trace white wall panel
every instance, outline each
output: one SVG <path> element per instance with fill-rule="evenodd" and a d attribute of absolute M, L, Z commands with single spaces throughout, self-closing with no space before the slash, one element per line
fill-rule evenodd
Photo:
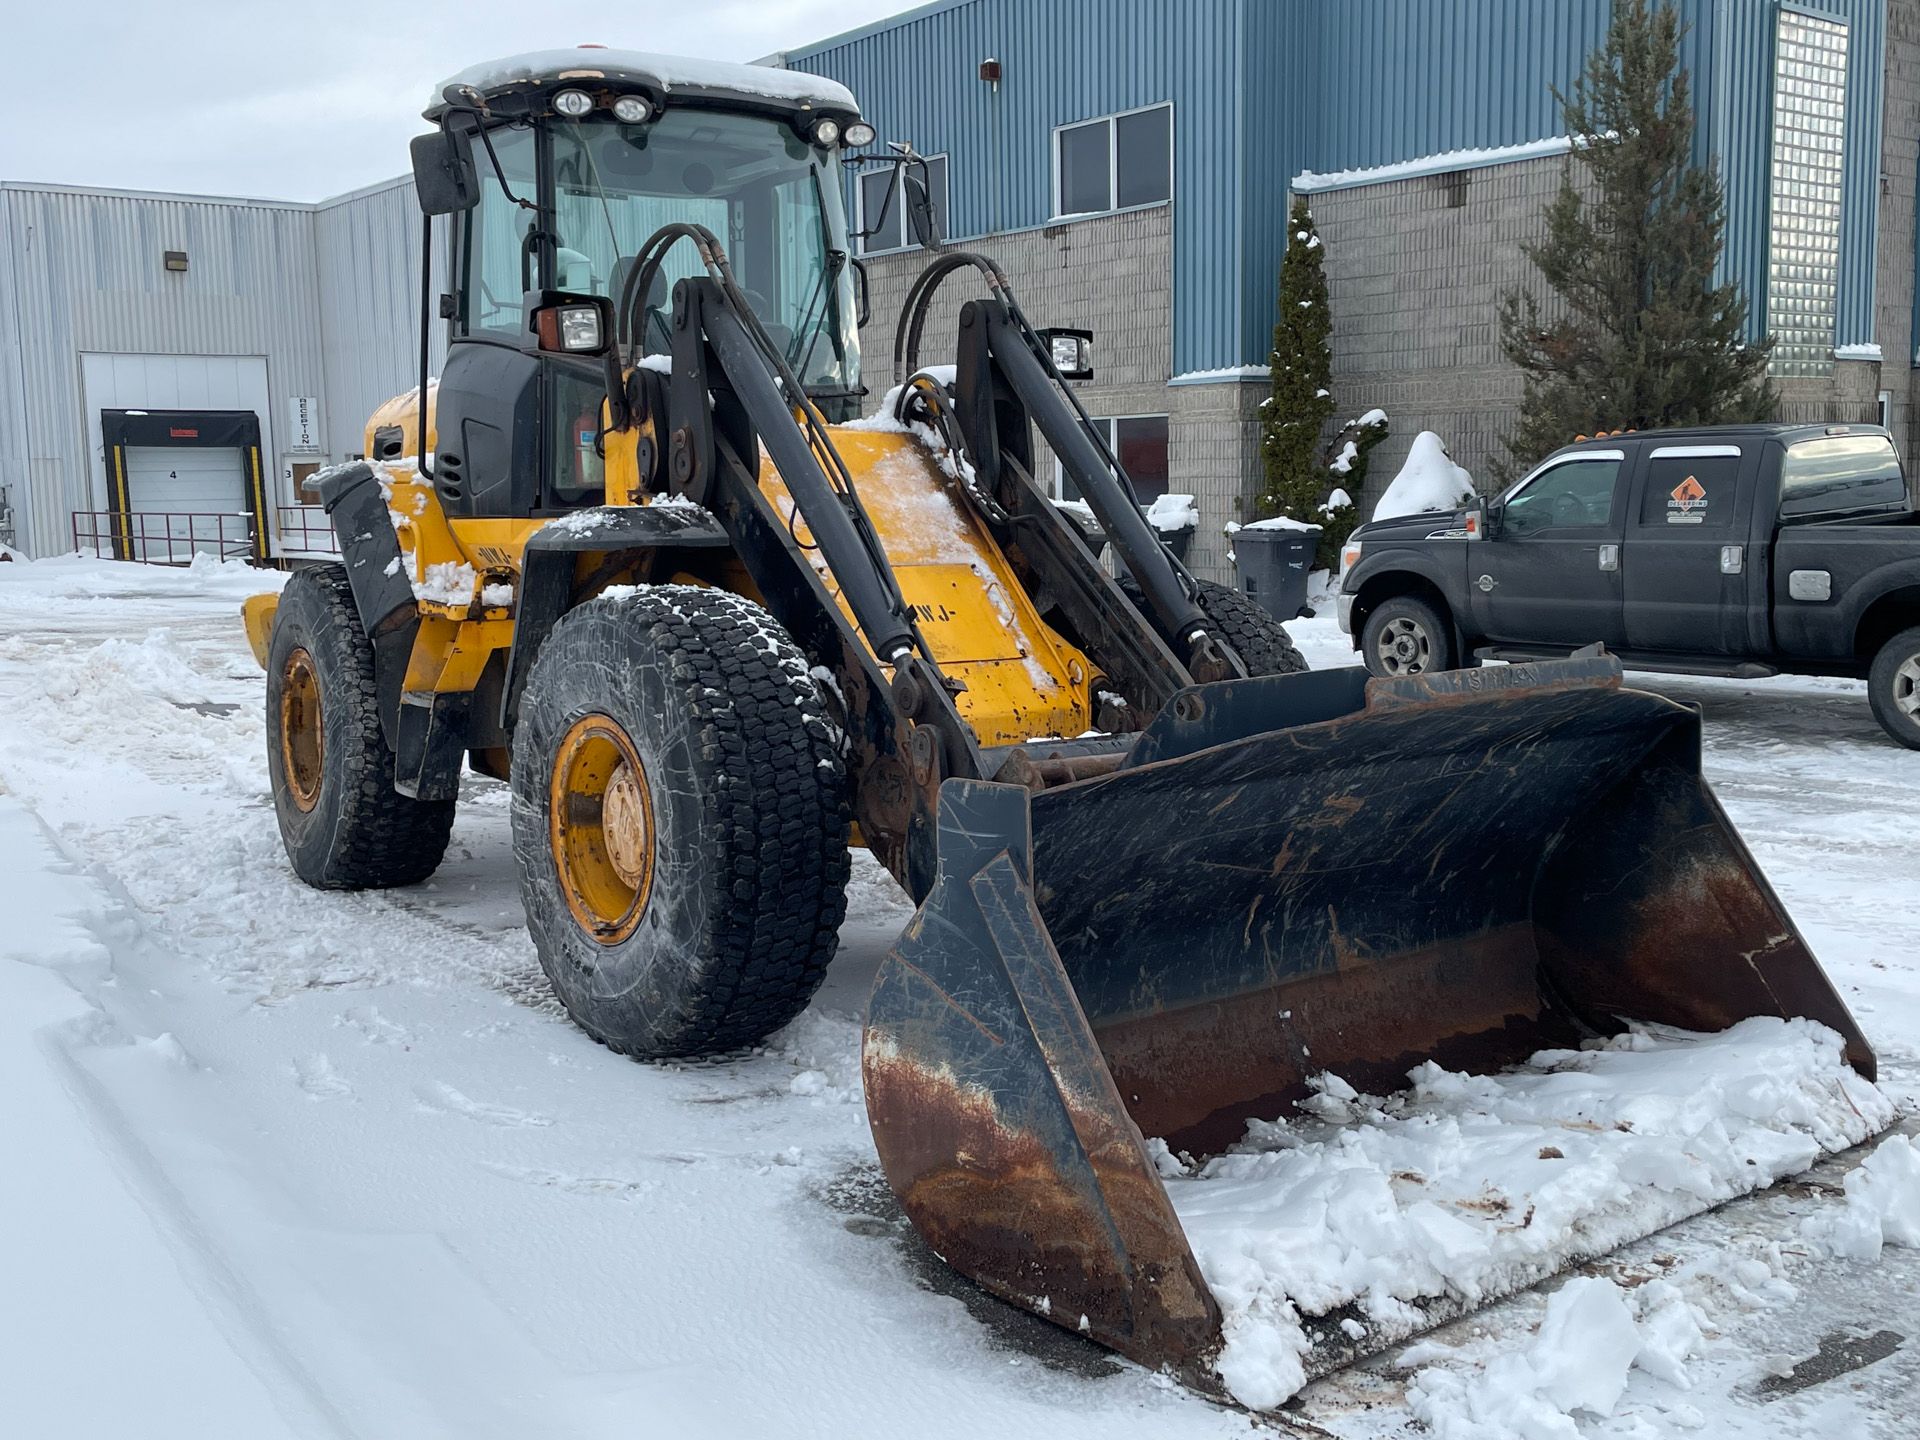
<path fill-rule="evenodd" d="M 90 464 L 89 503 L 69 508 L 107 509 L 108 499 L 100 411 L 108 409 L 251 411 L 260 419 L 263 457 L 275 455 L 275 432 L 272 427 L 267 356 L 248 356 L 90 353 L 80 355 L 85 423 Z M 269 505 L 294 503 L 290 496 L 269 494 Z"/>

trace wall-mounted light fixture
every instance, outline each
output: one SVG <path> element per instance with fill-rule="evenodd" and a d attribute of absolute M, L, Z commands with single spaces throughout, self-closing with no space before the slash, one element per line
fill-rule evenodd
<path fill-rule="evenodd" d="M 163 253 L 163 263 L 165 271 L 174 272 L 188 272 L 189 264 L 187 252 L 178 250 L 170 250 Z"/>
<path fill-rule="evenodd" d="M 997 87 L 1002 77 L 1002 69 L 1001 60 L 990 57 L 981 61 L 978 68 L 978 73 L 981 80 Z"/>

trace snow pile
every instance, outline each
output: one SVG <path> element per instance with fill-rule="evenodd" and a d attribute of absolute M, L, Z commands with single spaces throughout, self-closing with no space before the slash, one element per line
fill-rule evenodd
<path fill-rule="evenodd" d="M 1244 530 L 1266 530 L 1317 531 L 1320 527 L 1286 516 L 1282 515 L 1267 518 L 1243 525 L 1230 523 L 1225 529 L 1227 534 L 1232 535 Z"/>
<path fill-rule="evenodd" d="M 1627 1386 L 1629 1370 L 1636 1365 L 1679 1386 L 1686 1386 L 1685 1361 L 1705 1346 L 1698 1313 L 1667 1281 L 1653 1281 L 1629 1294 L 1607 1278 L 1574 1278 L 1551 1296 L 1539 1331 L 1526 1351 L 1499 1353 L 1482 1371 L 1469 1375 L 1435 1367 L 1420 1371 L 1409 1386 L 1409 1407 L 1438 1440 L 1535 1440 L 1580 1434 L 1572 1418 L 1574 1412 L 1610 1417 Z"/>
<path fill-rule="evenodd" d="M 1423 431 L 1414 439 L 1405 463 L 1376 505 L 1372 519 L 1376 521 L 1429 512 L 1452 511 L 1475 494 L 1473 479 L 1469 472 L 1452 460 L 1439 436 L 1432 431 Z"/>
<path fill-rule="evenodd" d="M 1199 513 L 1195 496 L 1191 494 L 1168 493 L 1155 498 L 1147 510 L 1147 519 L 1156 531 L 1164 534 L 1196 529 L 1199 523 Z"/>
<path fill-rule="evenodd" d="M 1903 1134 L 1887 1138 L 1861 1164 L 1848 1174 L 1844 1183 L 1845 1200 L 1842 1206 L 1825 1208 L 1801 1222 L 1801 1237 L 1830 1255 L 1871 1263 L 1879 1262 L 1884 1244 L 1920 1247 L 1920 1150 Z"/>
<path fill-rule="evenodd" d="M 1411 1089 L 1387 1100 L 1359 1095 L 1335 1075 L 1320 1076 L 1305 1119 L 1253 1122 L 1242 1145 L 1165 1186 L 1225 1317 L 1226 1347 L 1217 1369 L 1236 1398 L 1255 1408 L 1270 1408 L 1300 1388 L 1314 1343 L 1300 1317 L 1343 1316 L 1347 1336 L 1378 1346 L 1737 1196 L 1766 1186 L 1876 1132 L 1893 1120 L 1892 1102 L 1844 1063 L 1841 1038 L 1813 1021 L 1755 1017 L 1715 1036 L 1647 1028 L 1577 1051 L 1542 1051 L 1516 1071 L 1488 1077 L 1451 1073 L 1429 1062 L 1410 1071 Z"/>

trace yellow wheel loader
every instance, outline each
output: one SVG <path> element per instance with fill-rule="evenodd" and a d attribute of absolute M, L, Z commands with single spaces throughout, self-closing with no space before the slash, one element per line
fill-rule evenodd
<path fill-rule="evenodd" d="M 900 316 L 896 389 L 860 422 L 860 280 L 842 212 L 844 151 L 874 138 L 846 90 L 811 75 L 583 48 L 477 66 L 445 86 L 413 151 L 422 212 L 454 217 L 445 366 L 371 418 L 367 456 L 320 478 L 343 560 L 296 570 L 282 595 L 249 601 L 246 626 L 268 676 L 268 752 L 278 817 L 296 873 L 322 888 L 410 885 L 440 863 L 464 766 L 511 782 L 513 840 L 529 928 L 559 998 L 595 1039 L 641 1059 L 721 1052 L 762 1039 L 803 1009 L 834 953 L 851 843 L 868 847 L 920 906 L 875 980 L 863 1044 L 868 1113 L 884 1173 L 927 1244 L 986 1289 L 1212 1392 L 1223 1324 L 1142 1137 L 1205 1156 L 1288 1109 L 1323 1071 L 1383 1093 L 1421 1061 L 1488 1071 L 1640 1021 L 1712 1031 L 1753 1015 L 1810 1016 L 1840 1032 L 1854 1067 L 1871 1074 L 1870 1048 L 1702 781 L 1698 712 L 1628 688 L 1608 656 L 1382 681 L 1356 669 L 1307 674 L 1283 629 L 1236 593 L 1192 577 L 1149 528 L 1128 480 L 991 260 L 940 248 L 912 155 L 895 155 L 894 188 L 932 257 Z M 1036 477 L 1036 428 L 1112 543 L 1117 581 Z M 933 294 L 954 275 L 973 278 L 950 370 L 917 362 Z"/>

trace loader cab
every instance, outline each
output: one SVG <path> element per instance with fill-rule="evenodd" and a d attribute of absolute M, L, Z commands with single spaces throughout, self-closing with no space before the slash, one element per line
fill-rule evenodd
<path fill-rule="evenodd" d="M 449 321 L 449 351 L 438 392 L 436 475 L 442 501 L 451 516 L 526 516 L 603 503 L 604 481 L 599 429 L 608 371 L 600 354 L 573 356 L 543 348 L 533 317 L 543 295 L 627 298 L 637 253 L 664 224 L 701 224 L 720 238 L 759 320 L 829 419 L 854 418 L 862 395 L 855 281 L 843 207 L 839 149 L 847 139 L 871 139 L 850 96 L 831 81 L 791 72 L 593 49 L 553 52 L 477 67 L 450 80 L 428 114 L 473 157 L 472 203 L 454 213 L 450 275 L 439 313 Z M 618 334 L 623 363 L 646 363 L 669 350 L 674 283 L 705 270 L 691 243 L 678 243 Z M 421 178 L 423 209 L 433 180 Z"/>

